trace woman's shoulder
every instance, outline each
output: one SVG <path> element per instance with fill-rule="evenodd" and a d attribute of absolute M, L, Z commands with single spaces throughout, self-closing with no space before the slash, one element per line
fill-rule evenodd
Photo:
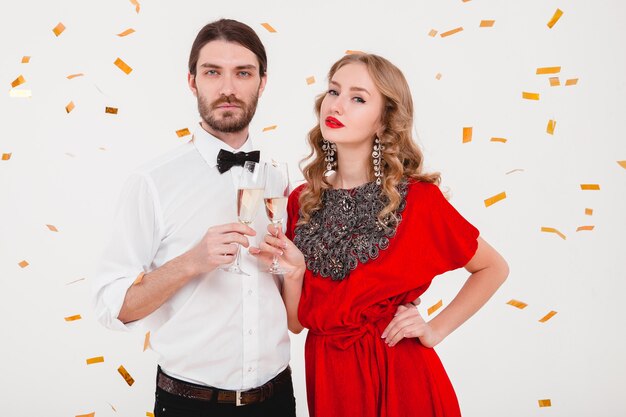
<path fill-rule="evenodd" d="M 439 186 L 434 183 L 426 182 L 415 179 L 410 178 L 408 181 L 408 194 L 413 196 L 417 195 L 421 198 L 428 196 L 435 196 L 442 193 Z"/>

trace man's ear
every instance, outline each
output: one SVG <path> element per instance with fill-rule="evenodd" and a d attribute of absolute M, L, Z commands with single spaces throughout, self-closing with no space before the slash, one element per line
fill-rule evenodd
<path fill-rule="evenodd" d="M 196 84 L 195 75 L 188 73 L 188 84 L 190 89 L 194 95 L 196 98 L 197 96 L 197 88 Z"/>
<path fill-rule="evenodd" d="M 261 79 L 258 92 L 258 97 L 262 97 L 261 96 L 265 88 L 267 81 L 267 73 L 265 73 Z"/>

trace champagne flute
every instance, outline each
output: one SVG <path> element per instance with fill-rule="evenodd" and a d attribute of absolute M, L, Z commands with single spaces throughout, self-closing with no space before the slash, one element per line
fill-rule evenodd
<path fill-rule="evenodd" d="M 286 210 L 289 193 L 289 184 L 288 167 L 286 163 L 273 161 L 266 163 L 265 171 L 266 179 L 264 198 L 265 207 L 267 216 L 271 223 L 277 228 L 281 226 L 286 216 Z M 274 255 L 272 263 L 267 272 L 274 274 L 284 274 L 290 272 L 280 267 L 278 261 L 278 257 Z"/>
<path fill-rule="evenodd" d="M 261 202 L 264 192 L 265 175 L 264 172 L 264 165 L 251 161 L 246 161 L 243 167 L 239 182 L 237 194 L 237 209 L 238 221 L 243 224 L 249 225 L 253 222 Z M 237 252 L 235 260 L 231 265 L 222 267 L 223 270 L 242 275 L 250 275 L 241 269 L 240 262 L 240 254 L 241 246 L 237 243 Z"/>

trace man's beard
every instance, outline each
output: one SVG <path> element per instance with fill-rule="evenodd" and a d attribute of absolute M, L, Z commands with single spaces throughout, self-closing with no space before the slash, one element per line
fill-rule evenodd
<path fill-rule="evenodd" d="M 204 122 L 208 124 L 214 131 L 225 133 L 232 133 L 239 132 L 246 128 L 250 123 L 255 113 L 259 96 L 255 94 L 251 96 L 249 103 L 243 101 L 238 99 L 233 95 L 223 97 L 209 104 L 204 96 L 198 96 L 198 108 L 200 115 Z M 218 106 L 226 103 L 238 105 L 241 110 L 241 115 L 237 116 L 233 111 L 221 111 L 221 117 L 216 117 L 214 112 Z"/>

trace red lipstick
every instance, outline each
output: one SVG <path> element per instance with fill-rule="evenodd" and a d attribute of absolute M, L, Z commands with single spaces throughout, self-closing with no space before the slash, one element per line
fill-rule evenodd
<path fill-rule="evenodd" d="M 340 121 L 335 118 L 331 116 L 330 116 L 325 119 L 325 125 L 330 128 L 336 129 L 339 128 L 344 127 L 344 126 Z"/>

